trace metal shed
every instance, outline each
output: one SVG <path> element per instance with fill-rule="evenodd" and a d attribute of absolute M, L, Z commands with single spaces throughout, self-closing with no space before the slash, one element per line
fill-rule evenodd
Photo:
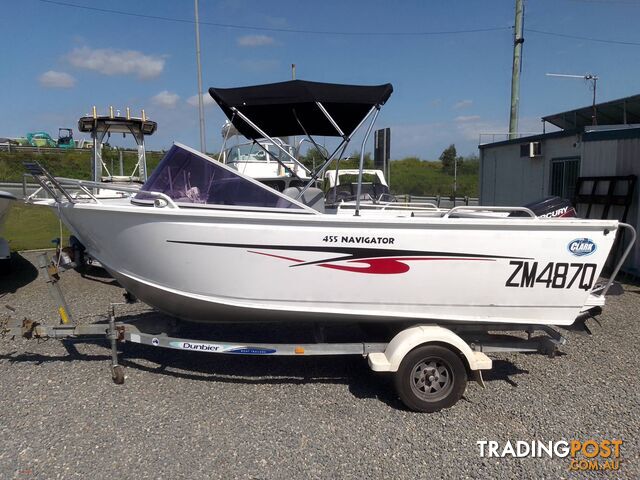
<path fill-rule="evenodd" d="M 576 185 L 580 177 L 614 177 L 640 176 L 640 94 L 595 105 L 597 125 L 593 125 L 593 107 L 589 106 L 543 117 L 543 121 L 561 129 L 553 132 L 488 143 L 480 143 L 480 204 L 485 205 L 522 205 L 550 195 L 556 195 L 574 200 L 577 196 Z M 603 205 L 586 206 L 578 204 L 578 215 L 597 218 L 606 213 L 607 217 L 622 219 L 626 212 L 626 220 L 637 229 L 640 224 L 640 213 L 639 208 L 640 192 L 635 187 L 628 208 L 622 205 L 613 205 L 606 211 Z M 622 197 L 632 182 L 614 182 L 602 181 L 596 185 L 589 183 L 589 193 L 599 196 Z M 634 254 L 627 264 L 628 269 L 640 274 L 640 244 L 636 244 Z"/>

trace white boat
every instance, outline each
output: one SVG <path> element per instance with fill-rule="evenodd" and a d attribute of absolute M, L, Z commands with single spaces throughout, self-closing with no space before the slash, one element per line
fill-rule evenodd
<path fill-rule="evenodd" d="M 358 188 L 358 180 L 361 172 L 357 169 L 337 169 L 326 171 L 324 176 L 325 196 L 325 204 L 328 209 L 335 209 L 335 213 L 352 215 L 355 208 L 374 210 L 369 215 L 381 214 L 386 215 L 393 211 L 403 210 L 412 212 L 416 214 L 425 215 L 433 214 L 437 216 L 444 214 L 447 210 L 439 209 L 436 204 L 429 202 L 399 201 L 397 197 L 391 193 L 383 171 L 378 169 L 363 169 L 360 185 Z M 360 188 L 360 200 L 356 203 L 357 189 Z M 509 214 L 502 212 L 501 217 Z M 487 215 L 486 211 L 483 216 Z"/>
<path fill-rule="evenodd" d="M 238 139 L 242 136 L 228 119 L 222 127 L 223 146 L 220 157 L 221 162 L 250 177 L 255 178 L 267 185 L 279 191 L 284 191 L 286 188 L 305 185 L 309 178 L 307 169 L 292 161 L 291 158 L 297 158 L 297 150 L 288 143 L 288 138 L 275 138 L 271 140 L 260 139 L 255 141 L 249 141 L 245 140 L 234 145 L 227 146 L 230 139 Z"/>
<path fill-rule="evenodd" d="M 328 203 L 336 204 L 355 200 L 358 185 L 357 181 L 360 173 L 358 169 L 337 169 L 326 171 L 324 177 L 325 184 L 327 188 L 325 199 Z M 362 174 L 361 200 L 372 202 L 389 202 L 396 200 L 390 193 L 389 187 L 382 171 L 375 169 L 363 169 Z"/>
<path fill-rule="evenodd" d="M 2 228 L 7 215 L 12 204 L 16 199 L 16 197 L 10 193 L 5 191 L 0 191 L 0 233 L 2 233 Z M 6 260 L 10 259 L 10 250 L 8 242 L 3 238 L 0 237 L 0 261 Z"/>
<path fill-rule="evenodd" d="M 90 195 L 96 183 L 54 178 L 34 164 L 30 171 L 53 198 L 48 200 L 28 199 L 33 203 L 52 207 L 87 250 L 132 294 L 157 309 L 183 319 L 202 322 L 253 321 L 366 321 L 414 323 L 462 323 L 571 325 L 582 312 L 603 305 L 607 286 L 596 285 L 617 234 L 625 225 L 615 220 L 600 220 L 539 218 L 523 207 L 457 207 L 448 211 L 380 211 L 360 208 L 362 159 L 353 215 L 337 215 L 324 209 L 324 192 L 309 186 L 277 191 L 240 172 L 183 145 L 174 144 L 138 194 L 130 198 L 99 199 Z M 320 178 L 333 158 L 343 152 L 355 131 L 369 119 L 362 151 L 378 112 L 393 91 L 391 85 L 364 87 L 296 81 L 233 89 L 209 89 L 234 126 L 247 138 L 270 141 L 279 149 L 273 138 L 294 135 L 333 135 L 341 137 L 340 144 L 311 178 Z M 65 195 L 67 184 L 84 188 L 87 200 Z M 525 217 L 496 216 L 509 211 L 525 212 Z"/>

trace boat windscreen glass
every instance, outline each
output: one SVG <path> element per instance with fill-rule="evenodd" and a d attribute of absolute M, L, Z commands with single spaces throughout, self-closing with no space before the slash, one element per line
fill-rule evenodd
<path fill-rule="evenodd" d="M 301 209 L 302 208 L 276 193 L 270 188 L 242 177 L 235 171 L 217 162 L 178 145 L 174 145 L 167 153 L 147 181 L 141 188 L 141 192 L 133 198 L 137 201 L 152 201 L 154 197 L 144 194 L 144 190 L 164 193 L 178 204 L 227 205 L 257 207 Z"/>

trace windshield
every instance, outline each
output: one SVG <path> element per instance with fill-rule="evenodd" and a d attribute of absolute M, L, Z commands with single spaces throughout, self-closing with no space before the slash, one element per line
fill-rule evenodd
<path fill-rule="evenodd" d="M 236 171 L 224 166 L 220 163 L 198 153 L 189 150 L 179 145 L 174 145 L 167 153 L 153 173 L 134 198 L 136 200 L 148 201 L 154 199 L 149 195 L 145 195 L 143 191 L 151 191 L 164 193 L 177 203 L 187 204 L 244 206 L 300 209 L 302 208 L 269 188 L 239 175 Z"/>

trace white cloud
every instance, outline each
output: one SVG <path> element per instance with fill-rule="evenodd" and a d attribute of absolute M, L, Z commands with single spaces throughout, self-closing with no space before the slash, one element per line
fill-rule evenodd
<path fill-rule="evenodd" d="M 402 158 L 414 155 L 424 159 L 436 160 L 441 152 L 451 144 L 455 144 L 459 154 L 466 155 L 478 152 L 477 147 L 480 133 L 501 131 L 505 130 L 496 122 L 485 120 L 478 116 L 468 116 L 464 121 L 453 120 L 419 124 L 408 124 L 392 126 L 392 158 Z"/>
<path fill-rule="evenodd" d="M 542 121 L 540 117 L 520 117 L 518 123 L 518 129 L 520 133 L 524 135 L 531 134 L 537 134 L 542 133 Z M 560 129 L 552 124 L 546 123 L 546 132 L 558 131 Z"/>
<path fill-rule="evenodd" d="M 461 140 L 473 141 L 477 143 L 481 134 L 500 132 L 506 131 L 505 125 L 494 120 L 484 120 L 478 115 L 472 115 L 468 116 L 461 116 L 454 119 L 456 135 Z"/>
<path fill-rule="evenodd" d="M 441 122 L 432 122 L 434 123 L 413 124 L 391 125 L 392 139 L 392 158 L 397 159 L 412 156 L 417 156 L 424 159 L 436 159 L 444 147 L 450 143 L 451 133 L 451 129 L 445 124 Z"/>
<path fill-rule="evenodd" d="M 207 93 L 202 94 L 202 95 L 204 106 L 213 105 L 215 102 L 211 96 Z M 189 105 L 196 107 L 198 107 L 199 104 L 198 99 L 198 95 L 193 95 L 186 100 Z"/>
<path fill-rule="evenodd" d="M 453 105 L 453 109 L 456 110 L 468 108 L 472 106 L 473 105 L 473 101 L 469 99 L 465 99 L 457 102 Z"/>
<path fill-rule="evenodd" d="M 470 116 L 455 118 L 455 129 L 461 137 L 469 141 L 479 142 L 482 133 L 482 142 L 506 140 L 508 137 L 508 118 L 501 121 L 493 119 L 483 119 L 479 116 Z M 542 125 L 539 118 L 531 117 L 521 117 L 519 121 L 518 131 L 523 135 L 542 133 Z M 464 118 L 462 121 L 457 118 Z"/>
<path fill-rule="evenodd" d="M 478 115 L 470 115 L 466 116 L 459 116 L 454 119 L 455 122 L 460 123 L 468 122 L 472 122 L 480 120 L 481 117 Z"/>
<path fill-rule="evenodd" d="M 181 97 L 177 93 L 172 93 L 166 90 L 160 92 L 151 99 L 152 103 L 158 106 L 169 108 L 174 108 Z"/>
<path fill-rule="evenodd" d="M 165 61 L 163 57 L 155 55 L 147 55 L 139 51 L 133 50 L 97 49 L 86 47 L 74 48 L 67 56 L 68 60 L 74 67 L 91 70 L 107 75 L 134 75 L 141 79 L 149 79 L 158 76 L 164 69 Z"/>
<path fill-rule="evenodd" d="M 75 87 L 76 79 L 68 73 L 50 70 L 46 72 L 39 76 L 39 81 L 42 86 L 49 88 L 70 88 Z"/>
<path fill-rule="evenodd" d="M 242 47 L 256 47 L 274 45 L 276 41 L 271 37 L 264 35 L 245 35 L 247 36 L 242 36 L 237 39 L 237 44 Z"/>

